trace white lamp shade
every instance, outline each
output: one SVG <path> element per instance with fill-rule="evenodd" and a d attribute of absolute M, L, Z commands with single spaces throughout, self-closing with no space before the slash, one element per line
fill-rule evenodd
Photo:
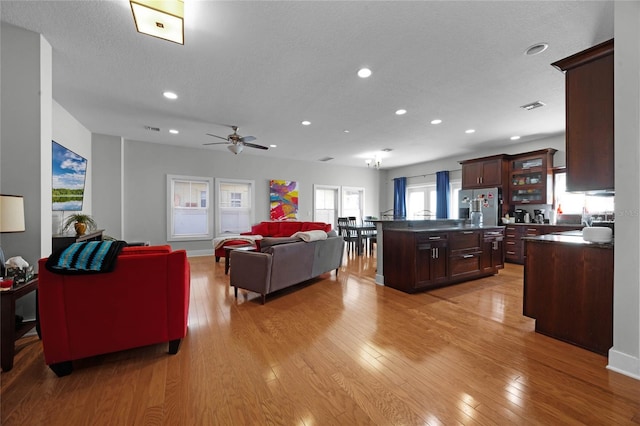
<path fill-rule="evenodd" d="M 149 35 L 170 41 L 180 44 L 184 44 L 184 2 L 181 0 L 131 0 L 130 3 L 137 31 Z"/>
<path fill-rule="evenodd" d="M 0 232 L 21 232 L 25 231 L 24 208 L 23 196 L 4 195 L 0 195 Z"/>
<path fill-rule="evenodd" d="M 243 145 L 241 144 L 231 144 L 233 145 L 228 145 L 227 148 L 236 155 L 243 151 Z"/>

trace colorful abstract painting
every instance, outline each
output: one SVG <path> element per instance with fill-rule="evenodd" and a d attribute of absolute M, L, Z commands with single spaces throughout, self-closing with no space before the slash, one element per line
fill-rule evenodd
<path fill-rule="evenodd" d="M 293 220 L 297 219 L 298 207 L 298 189 L 296 181 L 274 180 L 270 180 L 270 220 Z"/>

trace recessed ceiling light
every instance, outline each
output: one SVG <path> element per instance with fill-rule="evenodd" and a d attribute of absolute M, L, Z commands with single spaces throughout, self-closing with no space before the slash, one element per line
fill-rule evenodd
<path fill-rule="evenodd" d="M 301 124 L 305 126 L 309 126 L 311 123 L 310 121 L 304 120 L 306 121 L 302 121 Z"/>
<path fill-rule="evenodd" d="M 351 132 L 347 129 L 343 130 L 344 133 L 348 133 Z"/>
<path fill-rule="evenodd" d="M 268 145 L 272 148 L 274 148 L 278 146 L 275 144 L 272 144 Z"/>
<path fill-rule="evenodd" d="M 396 115 L 403 115 L 407 113 L 407 110 L 403 109 L 400 109 L 395 112 Z"/>
<path fill-rule="evenodd" d="M 465 131 L 465 133 L 470 134 L 475 133 L 476 130 L 474 129 L 469 129 Z"/>
<path fill-rule="evenodd" d="M 519 140 L 520 138 L 520 136 L 514 136 L 510 137 L 510 140 Z"/>
<path fill-rule="evenodd" d="M 539 54 L 543 52 L 549 47 L 548 43 L 537 43 L 525 49 L 525 55 L 531 56 Z"/>
<path fill-rule="evenodd" d="M 357 75 L 361 78 L 367 78 L 371 76 L 372 72 L 370 69 L 366 68 L 361 68 L 357 73 Z"/>
<path fill-rule="evenodd" d="M 179 131 L 175 129 L 171 129 L 168 131 L 172 134 L 178 134 L 179 132 Z"/>
<path fill-rule="evenodd" d="M 168 99 L 174 100 L 178 98 L 178 96 L 176 93 L 168 91 L 164 91 L 166 92 L 163 92 L 163 96 Z"/>
<path fill-rule="evenodd" d="M 438 125 L 436 124 L 441 124 L 442 122 L 442 120 L 440 119 L 435 119 L 431 121 L 431 124 Z"/>

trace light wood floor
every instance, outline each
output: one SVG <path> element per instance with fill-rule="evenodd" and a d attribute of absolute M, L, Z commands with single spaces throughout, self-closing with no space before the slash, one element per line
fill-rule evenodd
<path fill-rule="evenodd" d="M 412 296 L 374 284 L 375 258 L 351 257 L 338 276 L 327 274 L 309 284 L 269 297 L 265 306 L 260 305 L 259 296 L 242 292 L 236 302 L 222 263 L 216 264 L 211 257 L 192 258 L 192 292 L 188 334 L 177 356 L 166 355 L 166 344 L 75 361 L 73 375 L 59 379 L 45 365 L 37 336 L 20 339 L 14 369 L 1 375 L 1 425 L 94 425 L 98 424 L 241 425 L 338 425 L 567 424 L 611 425 L 640 424 L 640 382 L 605 369 L 604 357 L 535 333 L 533 320 L 522 316 L 522 267 L 510 264 L 496 276 Z"/>

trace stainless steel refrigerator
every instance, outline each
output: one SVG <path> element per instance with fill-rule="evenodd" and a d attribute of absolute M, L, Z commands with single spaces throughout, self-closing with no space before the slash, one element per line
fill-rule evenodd
<path fill-rule="evenodd" d="M 482 201 L 483 224 L 486 226 L 495 226 L 500 223 L 499 219 L 501 215 L 502 196 L 500 188 L 488 188 L 468 190 L 460 190 L 458 203 L 459 209 L 459 219 L 467 219 L 470 217 L 471 199 L 481 199 Z"/>

